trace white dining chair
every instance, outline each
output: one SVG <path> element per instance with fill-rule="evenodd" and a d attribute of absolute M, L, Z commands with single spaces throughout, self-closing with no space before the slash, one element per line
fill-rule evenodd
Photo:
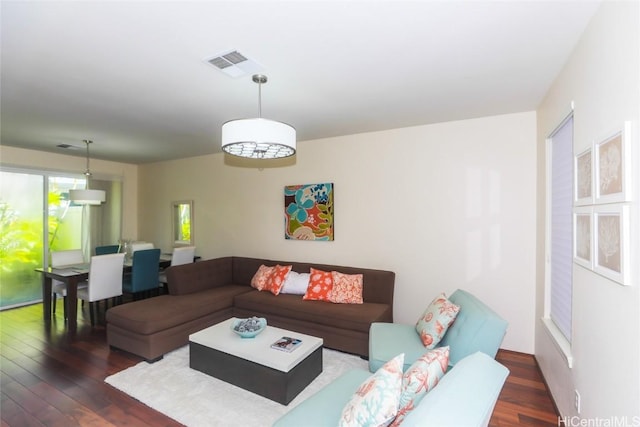
<path fill-rule="evenodd" d="M 149 242 L 132 242 L 131 245 L 131 254 L 135 253 L 136 251 L 141 250 L 154 249 L 154 244 Z"/>
<path fill-rule="evenodd" d="M 91 324 L 93 327 L 99 313 L 99 301 L 106 300 L 105 305 L 108 306 L 108 299 L 113 299 L 113 305 L 121 299 L 122 293 L 123 270 L 125 253 L 122 253 L 93 256 L 91 259 L 89 275 L 86 288 L 78 290 L 78 298 L 84 301 L 88 301 L 89 305 Z M 94 317 L 94 308 L 96 313 Z"/>
<path fill-rule="evenodd" d="M 83 253 L 81 249 L 75 249 L 71 250 L 51 251 L 51 268 L 58 268 L 66 266 L 82 264 L 85 262 Z M 64 318 L 67 319 L 67 303 L 66 299 L 67 295 L 67 287 L 65 283 L 58 280 L 52 279 L 52 311 L 55 315 L 58 295 L 62 295 L 63 299 Z M 86 287 L 86 283 L 77 287 Z"/>
<path fill-rule="evenodd" d="M 194 246 L 186 246 L 184 247 L 180 247 L 174 248 L 173 253 L 171 258 L 171 262 L 170 267 L 194 262 L 194 259 L 196 247 Z M 167 282 L 166 271 L 162 271 L 159 277 L 160 284 L 166 289 Z"/>

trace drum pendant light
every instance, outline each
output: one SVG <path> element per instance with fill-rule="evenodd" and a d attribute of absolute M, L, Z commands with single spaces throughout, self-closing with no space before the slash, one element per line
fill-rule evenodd
<path fill-rule="evenodd" d="M 259 108 L 259 117 L 251 119 L 239 119 L 228 121 L 222 125 L 222 140 L 221 147 L 223 151 L 231 155 L 248 158 L 259 159 L 272 159 L 288 157 L 294 155 L 296 151 L 296 130 L 291 125 L 276 121 L 262 118 L 261 103 L 261 85 L 267 82 L 267 76 L 257 74 L 252 77 L 253 81 L 258 84 L 259 90 L 258 104 Z"/>
<path fill-rule="evenodd" d="M 104 202 L 106 199 L 105 191 L 101 190 L 94 190 L 90 189 L 90 183 L 91 173 L 89 167 L 89 145 L 93 142 L 90 140 L 82 140 L 86 145 L 86 171 L 83 173 L 86 177 L 86 189 L 75 189 L 69 190 L 69 199 L 76 204 L 83 205 L 99 205 Z"/>

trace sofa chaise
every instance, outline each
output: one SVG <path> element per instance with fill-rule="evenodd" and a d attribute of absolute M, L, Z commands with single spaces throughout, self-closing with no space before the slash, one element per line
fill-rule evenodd
<path fill-rule="evenodd" d="M 278 261 L 265 259 L 231 256 L 167 268 L 168 294 L 129 303 L 110 308 L 106 313 L 108 345 L 140 356 L 151 362 L 161 359 L 164 354 L 187 344 L 189 335 L 231 317 L 265 317 L 270 325 L 324 338 L 324 347 L 368 357 L 370 325 L 375 322 L 393 322 L 393 304 L 395 273 L 389 271 L 310 263 Z M 321 270 L 363 275 L 363 304 L 336 304 L 328 302 L 303 300 L 301 295 L 283 294 L 275 295 L 267 291 L 258 291 L 251 287 L 251 279 L 262 264 L 267 266 L 282 265 L 292 265 L 292 270 L 300 273 L 309 272 L 311 267 Z"/>

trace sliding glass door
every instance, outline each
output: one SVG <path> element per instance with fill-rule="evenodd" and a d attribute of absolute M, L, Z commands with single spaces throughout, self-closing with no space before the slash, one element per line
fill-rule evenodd
<path fill-rule="evenodd" d="M 44 233 L 43 211 L 44 201 L 44 176 L 22 173 L 14 173 L 2 171 L 0 177 L 0 308 L 8 307 L 22 304 L 35 299 L 41 299 L 41 289 L 40 278 L 33 269 L 42 265 Z"/>
<path fill-rule="evenodd" d="M 41 284 L 41 275 L 33 270 L 48 263 L 48 251 L 81 248 L 82 222 L 82 207 L 73 205 L 68 199 L 68 190 L 74 188 L 84 188 L 85 182 L 84 177 L 65 177 L 29 172 L 1 170 L 0 178 L 0 309 L 13 307 L 40 301 L 42 297 Z"/>

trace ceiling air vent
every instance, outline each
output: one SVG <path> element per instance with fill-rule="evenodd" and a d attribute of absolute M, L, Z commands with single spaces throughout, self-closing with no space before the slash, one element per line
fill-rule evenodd
<path fill-rule="evenodd" d="M 262 71 L 263 67 L 255 61 L 248 58 L 236 50 L 232 50 L 219 54 L 212 58 L 207 60 L 209 64 L 214 66 L 226 74 L 232 77 L 239 77 L 247 75 L 251 75 Z"/>

